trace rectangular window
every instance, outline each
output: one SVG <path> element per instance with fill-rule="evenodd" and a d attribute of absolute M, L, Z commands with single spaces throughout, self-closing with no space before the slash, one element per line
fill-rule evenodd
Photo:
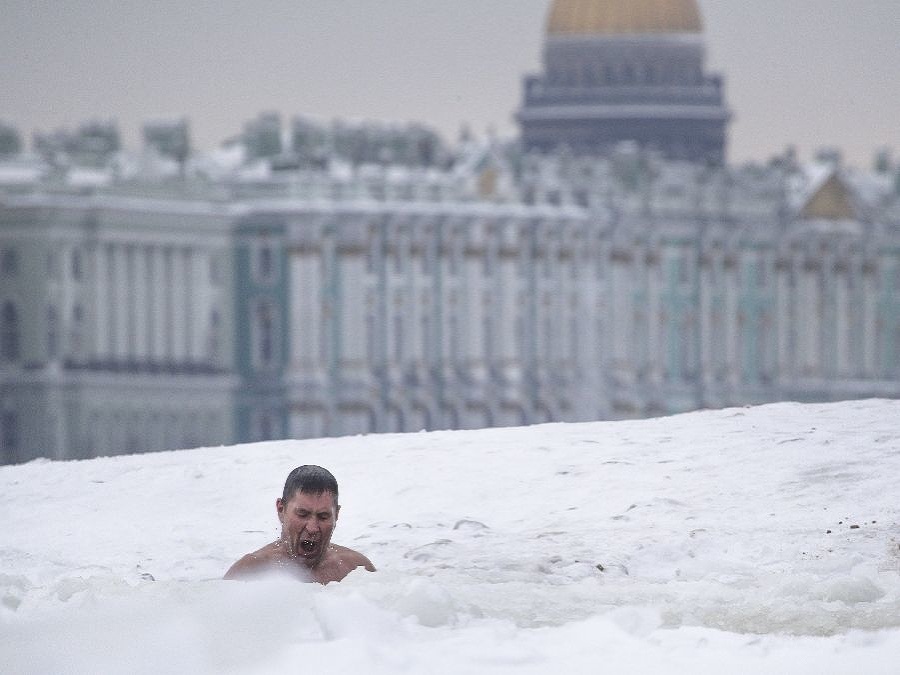
<path fill-rule="evenodd" d="M 395 365 L 402 362 L 404 354 L 403 329 L 403 318 L 399 313 L 394 316 L 394 357 Z"/>
<path fill-rule="evenodd" d="M 273 253 L 271 248 L 268 246 L 262 246 L 258 251 L 258 273 L 261 280 L 267 281 L 272 279 L 274 271 Z"/>
<path fill-rule="evenodd" d="M 73 357 L 77 359 L 81 358 L 84 339 L 84 309 L 79 305 L 75 305 L 72 309 L 72 329 L 69 338 L 69 352 Z"/>
<path fill-rule="evenodd" d="M 767 272 L 765 263 L 762 260 L 754 264 L 755 270 L 755 276 L 756 286 L 761 289 L 765 288 L 767 280 L 766 277 L 766 272 Z"/>
<path fill-rule="evenodd" d="M 432 351 L 431 347 L 432 343 L 431 327 L 432 323 L 427 313 L 427 306 L 423 306 L 423 314 L 421 320 L 422 357 L 423 362 L 430 362 L 432 358 Z"/>
<path fill-rule="evenodd" d="M 261 367 L 268 367 L 275 364 L 275 312 L 270 302 L 263 301 L 256 305 L 255 327 L 256 349 L 256 364 Z"/>
<path fill-rule="evenodd" d="M 548 364 L 552 363 L 554 359 L 553 348 L 553 323 L 551 317 L 546 317 L 544 320 L 543 343 L 544 360 Z"/>
<path fill-rule="evenodd" d="M 47 256 L 46 260 L 47 266 L 47 275 L 49 279 L 57 280 L 59 276 L 58 265 L 58 261 L 56 252 L 51 250 L 47 252 Z"/>
<path fill-rule="evenodd" d="M 679 285 L 683 287 L 688 285 L 691 281 L 690 269 L 685 256 L 679 256 L 676 261 L 677 273 L 677 280 Z"/>
<path fill-rule="evenodd" d="M 520 363 L 524 363 L 526 355 L 526 343 L 525 318 L 520 314 L 518 314 L 515 319 L 515 339 L 518 359 Z M 523 305 L 520 300 L 519 308 L 522 309 Z"/>
<path fill-rule="evenodd" d="M 220 255 L 217 253 L 211 253 L 209 259 L 209 276 L 210 284 L 217 287 L 221 285 L 223 281 L 222 261 Z"/>
<path fill-rule="evenodd" d="M 15 249 L 9 248 L 5 248 L 0 253 L 0 275 L 7 278 L 17 276 L 19 269 L 19 258 L 18 253 Z"/>
<path fill-rule="evenodd" d="M 280 273 L 279 264 L 279 247 L 263 232 L 259 241 L 250 247 L 252 275 L 255 282 L 265 284 L 270 284 L 276 281 Z"/>
<path fill-rule="evenodd" d="M 366 333 L 367 355 L 368 362 L 370 366 L 375 366 L 377 357 L 376 344 L 376 324 L 374 315 L 369 314 L 366 318 Z"/>
<path fill-rule="evenodd" d="M 569 336 L 570 346 L 569 360 L 576 366 L 580 365 L 579 358 L 579 353 L 580 345 L 579 340 L 580 334 L 577 313 L 570 318 L 570 323 L 569 328 L 570 332 Z"/>
<path fill-rule="evenodd" d="M 73 280 L 78 281 L 82 280 L 83 276 L 83 266 L 81 250 L 77 247 L 72 250 L 71 259 L 71 275 Z"/>
<path fill-rule="evenodd" d="M 0 425 L 2 425 L 2 429 L 0 429 L 0 437 L 7 460 L 12 461 L 16 461 L 16 452 L 19 448 L 19 440 L 18 417 L 13 411 L 4 411 L 0 416 Z"/>
<path fill-rule="evenodd" d="M 0 310 L 0 358 L 4 361 L 17 361 L 20 356 L 20 350 L 19 317 L 16 307 L 12 302 L 6 301 Z"/>
<path fill-rule="evenodd" d="M 459 353 L 458 347 L 459 343 L 459 322 L 454 308 L 448 322 L 448 358 L 451 364 L 456 365 L 458 361 Z"/>
<path fill-rule="evenodd" d="M 58 312 L 54 306 L 49 306 L 47 312 L 47 358 L 52 361 L 56 359 L 59 351 L 58 338 Z"/>
<path fill-rule="evenodd" d="M 366 272 L 370 275 L 376 275 L 378 270 L 378 261 L 381 248 L 381 243 L 373 230 L 370 234 L 365 260 L 366 260 Z"/>

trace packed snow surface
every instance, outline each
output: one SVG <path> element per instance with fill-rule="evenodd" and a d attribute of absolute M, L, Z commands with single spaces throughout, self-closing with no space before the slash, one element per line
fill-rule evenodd
<path fill-rule="evenodd" d="M 0 659 L 4 673 L 268 673 L 276 670 L 375 673 L 900 673 L 900 401 L 863 401 L 820 405 L 785 404 L 694 413 L 652 420 L 279 442 L 71 462 L 37 462 L 0 469 Z M 330 467 L 340 482 L 342 510 L 333 541 L 363 551 L 380 571 L 356 570 L 343 583 L 320 586 L 277 577 L 248 583 L 221 581 L 222 574 L 239 556 L 275 539 L 279 531 L 274 504 L 289 469 L 308 462 Z"/>

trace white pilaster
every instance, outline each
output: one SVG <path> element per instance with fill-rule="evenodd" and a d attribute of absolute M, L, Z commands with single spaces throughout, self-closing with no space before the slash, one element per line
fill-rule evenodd
<path fill-rule="evenodd" d="M 147 260 L 144 246 L 136 246 L 133 252 L 134 276 L 135 338 L 135 358 L 140 362 L 146 362 L 148 358 L 148 320 L 149 304 L 147 278 Z"/>
<path fill-rule="evenodd" d="M 836 377 L 847 378 L 850 374 L 850 334 L 848 277 L 846 272 L 835 273 L 834 285 L 835 289 L 835 296 L 834 339 L 836 356 L 835 363 Z"/>
<path fill-rule="evenodd" d="M 863 293 L 862 359 L 863 373 L 864 377 L 871 378 L 875 376 L 877 359 L 877 313 L 876 309 L 877 291 L 877 286 L 874 272 L 864 272 L 862 276 Z"/>
<path fill-rule="evenodd" d="M 106 249 L 102 244 L 98 244 L 94 250 L 94 327 L 93 358 L 101 361 L 110 357 L 110 348 L 109 339 L 110 335 L 109 320 L 109 294 L 110 290 L 107 265 Z"/>
<path fill-rule="evenodd" d="M 115 306 L 114 310 L 115 314 L 114 331 L 114 356 L 117 361 L 124 361 L 128 356 L 129 328 L 129 316 L 131 312 L 129 301 L 129 286 L 127 264 L 127 256 L 125 246 L 121 244 L 115 244 L 113 250 L 113 295 Z"/>
<path fill-rule="evenodd" d="M 292 286 L 291 296 L 295 311 L 291 311 L 291 360 L 302 373 L 311 374 L 323 365 L 322 358 L 323 353 L 321 340 L 323 322 L 322 311 L 323 307 L 321 282 L 322 276 L 322 261 L 318 251 L 302 249 L 292 253 L 290 259 L 291 273 L 290 277 Z M 237 320 L 244 321 L 246 317 L 238 317 Z"/>
<path fill-rule="evenodd" d="M 185 323 L 186 313 L 186 285 L 184 260 L 181 248 L 173 248 L 171 252 L 171 273 L 169 279 L 171 294 L 170 328 L 171 334 L 171 358 L 177 363 L 183 363 L 186 358 L 186 327 Z"/>
<path fill-rule="evenodd" d="M 195 270 L 195 254 L 193 248 L 189 247 L 180 250 L 180 263 L 183 269 L 182 311 L 184 332 L 184 361 L 192 362 L 200 352 L 196 350 L 195 337 L 199 332 L 196 325 L 198 316 L 194 306 L 197 304 Z"/>

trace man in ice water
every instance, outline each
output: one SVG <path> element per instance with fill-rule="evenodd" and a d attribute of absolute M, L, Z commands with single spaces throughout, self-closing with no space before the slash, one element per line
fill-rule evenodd
<path fill-rule="evenodd" d="M 276 500 L 276 508 L 282 527 L 280 538 L 255 552 L 247 554 L 233 565 L 225 575 L 225 579 L 247 578 L 269 571 L 283 571 L 297 575 L 300 579 L 326 584 L 333 581 L 340 581 L 356 568 L 363 567 L 369 571 L 375 571 L 373 564 L 359 552 L 330 543 L 340 510 L 337 481 L 327 469 L 313 465 L 305 465 L 296 468 L 288 474 L 282 497 Z"/>

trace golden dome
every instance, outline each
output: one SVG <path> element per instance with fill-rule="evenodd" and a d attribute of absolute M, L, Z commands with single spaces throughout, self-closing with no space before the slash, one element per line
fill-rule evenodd
<path fill-rule="evenodd" d="M 698 33 L 702 31 L 702 21 L 696 0 L 554 0 L 547 21 L 547 35 L 609 35 L 659 33 Z"/>

